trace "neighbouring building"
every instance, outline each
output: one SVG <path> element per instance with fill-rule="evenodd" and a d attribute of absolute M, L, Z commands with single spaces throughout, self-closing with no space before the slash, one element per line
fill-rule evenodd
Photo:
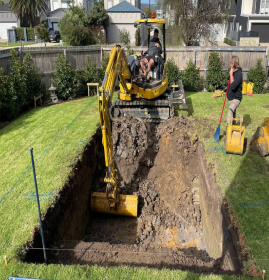
<path fill-rule="evenodd" d="M 8 5 L 9 4 L 5 4 L 0 6 L 0 39 L 8 39 L 8 34 L 7 29 L 11 29 L 13 27 L 18 27 L 20 26 L 20 22 L 16 15 L 13 13 L 11 11 Z"/>
<path fill-rule="evenodd" d="M 59 8 L 55 10 L 50 12 L 47 14 L 47 18 L 48 26 L 49 30 L 53 30 L 58 31 L 59 29 L 58 24 L 59 20 L 63 17 L 68 10 L 69 9 L 63 8 Z"/>
<path fill-rule="evenodd" d="M 125 0 L 104 0 L 104 8 L 107 10 L 125 1 Z M 141 0 L 126 0 L 128 2 L 139 9 L 141 9 Z"/>
<path fill-rule="evenodd" d="M 47 4 L 49 9 L 49 12 L 54 11 L 58 9 L 64 8 L 62 9 L 67 9 L 70 2 L 70 0 L 48 0 Z M 78 5 L 83 5 L 86 10 L 87 14 L 94 6 L 94 2 L 99 1 L 100 0 L 75 0 L 75 4 Z"/>
<path fill-rule="evenodd" d="M 259 38 L 260 43 L 269 43 L 269 0 L 233 0 L 230 17 L 228 23 L 227 37 L 228 37 L 236 41 L 242 40 L 242 37 L 247 38 Z"/>
<path fill-rule="evenodd" d="M 107 29 L 107 42 L 110 44 L 119 42 L 119 30 L 124 29 L 125 29 L 129 32 L 131 40 L 130 40 L 132 45 L 135 41 L 135 36 L 136 28 L 134 27 L 134 23 L 137 19 L 141 19 L 141 10 L 138 8 L 134 6 L 127 1 L 122 1 L 122 2 L 118 4 L 107 10 L 110 19 L 110 23 L 108 28 Z"/>

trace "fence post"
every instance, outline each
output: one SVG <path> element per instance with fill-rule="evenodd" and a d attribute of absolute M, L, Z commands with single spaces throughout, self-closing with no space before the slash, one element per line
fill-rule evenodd
<path fill-rule="evenodd" d="M 24 28 L 24 41 L 27 42 L 28 41 L 27 34 L 27 30 L 28 29 Z"/>

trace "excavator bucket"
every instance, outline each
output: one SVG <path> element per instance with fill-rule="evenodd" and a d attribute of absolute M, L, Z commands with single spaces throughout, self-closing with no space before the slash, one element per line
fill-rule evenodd
<path fill-rule="evenodd" d="M 138 201 L 137 196 L 131 195 L 126 195 L 120 194 L 119 197 L 119 201 L 116 209 L 110 207 L 109 202 L 107 198 L 106 193 L 93 192 L 91 196 L 91 210 L 97 212 L 110 214 L 127 216 L 136 217 L 137 217 Z"/>
<path fill-rule="evenodd" d="M 240 119 L 234 119 L 232 120 L 232 124 L 227 126 L 226 139 L 226 153 L 236 154 L 241 155 L 243 154 L 244 138 L 245 132 L 245 126 L 242 125 L 243 121 L 243 120 L 242 116 Z M 240 123 L 240 125 L 233 125 L 234 120 L 235 121 L 239 121 Z"/>

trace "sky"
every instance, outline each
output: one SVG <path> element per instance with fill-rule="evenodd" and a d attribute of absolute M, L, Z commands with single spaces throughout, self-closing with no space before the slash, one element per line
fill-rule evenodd
<path fill-rule="evenodd" d="M 141 0 L 141 3 L 146 4 L 148 4 L 149 2 L 149 0 Z M 150 5 L 151 4 L 155 4 L 155 0 L 150 0 Z"/>

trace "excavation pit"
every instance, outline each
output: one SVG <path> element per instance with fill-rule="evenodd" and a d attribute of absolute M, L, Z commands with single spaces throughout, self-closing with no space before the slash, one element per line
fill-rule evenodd
<path fill-rule="evenodd" d="M 137 118 L 127 118 L 123 121 L 115 119 L 113 123 L 113 138 L 115 157 L 119 178 L 119 184 L 122 194 L 133 194 L 138 196 L 138 218 L 133 218 L 108 215 L 90 212 L 90 191 L 105 191 L 103 180 L 105 173 L 104 159 L 101 135 L 99 130 L 85 149 L 82 160 L 78 162 L 70 179 L 65 185 L 55 206 L 49 209 L 44 218 L 45 238 L 51 263 L 74 264 L 128 265 L 191 270 L 201 273 L 234 274 L 240 274 L 242 267 L 242 257 L 238 243 L 237 233 L 230 225 L 229 218 L 221 191 L 216 186 L 214 176 L 204 160 L 204 153 L 194 126 L 189 120 L 182 117 L 178 117 L 159 124 L 145 122 Z M 42 262 L 42 250 L 27 250 L 26 261 Z M 41 248 L 41 238 L 37 229 L 33 242 L 26 246 Z"/>

